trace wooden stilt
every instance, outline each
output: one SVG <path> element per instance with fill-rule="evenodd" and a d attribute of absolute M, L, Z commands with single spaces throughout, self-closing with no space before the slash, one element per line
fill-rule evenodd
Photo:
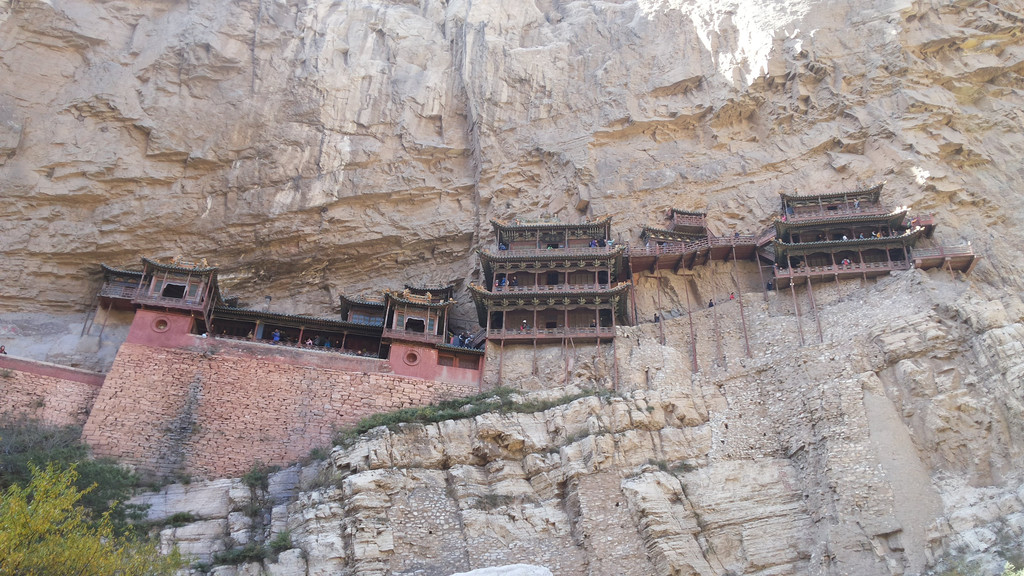
<path fill-rule="evenodd" d="M 532 374 L 537 376 L 538 371 L 537 348 L 537 344 L 536 333 L 533 339 L 533 357 Z"/>
<path fill-rule="evenodd" d="M 812 309 L 817 324 L 817 328 L 819 336 L 819 342 L 823 344 L 823 337 L 822 330 L 819 313 L 816 308 L 815 300 L 814 300 L 812 284 L 809 276 L 807 279 L 807 284 L 810 301 L 811 301 Z"/>
<path fill-rule="evenodd" d="M 609 340 L 613 350 L 613 368 L 614 372 L 613 385 L 613 391 L 618 391 L 619 385 L 619 367 L 617 357 L 617 350 L 614 339 Z"/>
<path fill-rule="evenodd" d="M 686 296 L 687 304 L 687 311 L 690 333 L 690 342 L 692 366 L 692 372 L 695 373 L 698 371 L 697 353 L 696 348 L 695 333 L 693 325 L 690 300 L 689 295 L 688 284 L 684 288 L 684 292 Z"/>
<path fill-rule="evenodd" d="M 656 276 L 658 290 L 657 288 L 658 302 L 658 313 L 661 319 L 659 323 L 660 337 L 660 342 L 663 347 L 666 344 L 664 330 L 664 312 L 662 302 L 662 289 L 660 279 L 661 278 Z"/>
<path fill-rule="evenodd" d="M 956 280 L 954 272 L 951 266 L 951 259 L 946 257 L 945 262 L 949 271 L 951 275 L 951 279 L 954 281 Z"/>
<path fill-rule="evenodd" d="M 95 317 L 98 313 L 100 304 L 99 302 L 100 292 L 98 291 L 94 297 L 93 301 L 88 310 L 84 321 L 83 322 L 83 327 L 80 336 L 84 336 L 90 332 L 92 324 L 94 323 Z"/>
<path fill-rule="evenodd" d="M 108 305 L 108 307 L 103 320 L 101 324 L 101 328 L 97 339 L 101 339 L 108 319 L 111 311 L 113 302 L 111 301 Z"/>
<path fill-rule="evenodd" d="M 804 347 L 804 339 L 802 331 L 802 327 L 800 315 L 800 309 L 795 295 L 795 291 L 792 280 L 791 280 L 789 285 L 795 309 L 799 335 L 800 339 L 800 345 Z"/>
<path fill-rule="evenodd" d="M 766 302 L 768 301 L 767 292 L 767 285 L 764 278 L 761 262 L 760 264 L 760 257 L 757 253 L 757 249 L 755 246 L 755 261 L 758 267 L 759 276 L 764 300 Z M 734 252 L 735 254 L 735 247 Z"/>
<path fill-rule="evenodd" d="M 500 342 L 499 352 L 499 356 L 498 375 L 497 384 L 499 387 L 502 386 L 503 374 L 503 356 L 504 338 L 502 338 Z"/>
<path fill-rule="evenodd" d="M 745 321 L 745 312 L 743 302 L 742 293 L 738 279 L 735 245 L 732 246 L 733 261 L 733 276 L 734 282 L 738 296 L 738 301 L 740 306 L 741 318 L 741 322 L 743 329 L 747 357 L 750 358 L 751 354 L 747 329 Z"/>

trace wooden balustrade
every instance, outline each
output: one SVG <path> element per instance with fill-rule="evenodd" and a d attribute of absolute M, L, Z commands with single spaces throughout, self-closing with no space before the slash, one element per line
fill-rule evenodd
<path fill-rule="evenodd" d="M 537 338 L 560 337 L 614 337 L 614 327 L 563 327 L 561 328 L 534 328 L 520 329 L 516 328 L 502 329 L 491 328 L 488 332 L 486 337 L 499 339 L 522 338 L 530 339 Z"/>
<path fill-rule="evenodd" d="M 969 244 L 964 245 L 952 246 L 942 246 L 931 248 L 916 248 L 912 249 L 911 254 L 913 258 L 923 258 L 969 256 L 974 256 L 973 247 Z"/>
<path fill-rule="evenodd" d="M 492 287 L 492 292 L 497 293 L 518 293 L 553 292 L 581 292 L 588 291 L 607 290 L 611 288 L 609 284 L 558 284 L 556 285 L 519 285 L 515 286 L 509 285 L 500 285 Z"/>

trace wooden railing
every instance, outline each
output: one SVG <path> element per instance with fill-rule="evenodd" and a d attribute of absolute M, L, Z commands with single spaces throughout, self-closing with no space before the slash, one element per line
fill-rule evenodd
<path fill-rule="evenodd" d="M 568 327 L 547 329 L 543 328 L 511 329 L 492 329 L 488 331 L 487 338 L 539 338 L 555 336 L 560 337 L 610 336 L 614 336 L 614 328 L 610 327 Z"/>
<path fill-rule="evenodd" d="M 494 286 L 492 291 L 496 293 L 521 293 L 544 292 L 572 292 L 585 291 L 606 290 L 610 289 L 610 284 L 559 284 L 557 285 L 522 285 L 514 286 L 510 285 L 500 286 Z"/>
<path fill-rule="evenodd" d="M 157 305 L 196 310 L 202 310 L 205 312 L 206 308 L 205 303 L 197 296 L 190 298 L 185 297 L 179 298 L 156 296 L 143 293 L 137 295 L 134 300 L 141 303 L 153 305 Z"/>
<path fill-rule="evenodd" d="M 322 352 L 354 357 L 383 362 L 385 360 L 376 356 L 376 350 L 372 353 L 360 354 L 354 350 L 314 345 L 310 346 L 298 343 L 274 342 L 267 339 L 251 339 L 247 337 L 242 337 L 222 334 L 213 336 L 217 339 L 234 341 L 257 345 L 270 346 L 277 348 L 283 348 L 317 352 Z"/>
<path fill-rule="evenodd" d="M 384 328 L 382 336 L 386 338 L 415 341 L 429 343 L 440 343 L 444 342 L 444 336 L 442 335 L 421 332 L 417 332 L 387 328 Z"/>
<path fill-rule="evenodd" d="M 547 249 L 525 248 L 512 248 L 505 250 L 488 250 L 488 253 L 495 256 L 506 255 L 510 255 L 530 257 L 539 257 L 543 256 L 564 258 L 562 257 L 587 257 L 604 256 L 616 249 L 617 246 L 593 247 L 553 248 Z"/>
<path fill-rule="evenodd" d="M 823 274 L 837 274 L 851 272 L 856 273 L 901 270 L 907 270 L 911 268 L 911 263 L 907 261 L 894 261 L 890 262 L 875 262 L 842 264 L 819 266 L 804 266 L 797 268 L 784 268 L 774 267 L 775 278 L 789 278 Z"/>
<path fill-rule="evenodd" d="M 843 205 L 839 205 L 838 209 L 830 210 L 823 208 L 816 210 L 798 210 L 794 213 L 781 215 L 784 221 L 793 222 L 826 218 L 831 218 L 839 216 L 854 216 L 858 215 L 869 216 L 881 216 L 893 213 L 892 209 L 881 206 L 861 207 L 856 207 Z"/>
<path fill-rule="evenodd" d="M 673 227 L 680 226 L 689 226 L 704 227 L 706 224 L 706 217 L 702 216 L 686 215 L 677 213 L 673 213 L 672 217 Z"/>
<path fill-rule="evenodd" d="M 693 242 L 686 243 L 678 242 L 667 242 L 662 244 L 638 247 L 630 246 L 627 247 L 627 255 L 631 257 L 637 257 L 667 255 L 675 255 L 691 253 L 710 248 L 712 243 L 707 239 L 701 239 Z"/>
<path fill-rule="evenodd" d="M 756 237 L 753 235 L 733 235 L 735 236 L 723 237 L 710 236 L 710 243 L 712 247 L 731 246 L 738 246 L 755 245 L 756 241 Z"/>
<path fill-rule="evenodd" d="M 102 297 L 128 299 L 129 300 L 135 299 L 138 289 L 138 285 L 136 284 L 129 285 L 112 283 L 105 283 L 102 287 L 100 293 L 101 298 Z"/>
<path fill-rule="evenodd" d="M 974 256 L 973 247 L 969 244 L 964 245 L 952 246 L 942 246 L 931 248 L 915 248 L 911 250 L 911 257 L 916 258 L 953 257 L 962 256 Z"/>

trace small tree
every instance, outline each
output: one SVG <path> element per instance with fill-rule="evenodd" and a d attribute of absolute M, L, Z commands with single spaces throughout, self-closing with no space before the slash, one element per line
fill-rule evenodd
<path fill-rule="evenodd" d="M 115 574 L 126 576 L 154 576 L 172 573 L 183 564 L 177 551 L 168 556 L 160 556 L 154 543 L 138 542 L 114 533 L 109 510 L 96 520 L 90 518 L 88 511 L 78 503 L 91 488 L 83 491 L 73 486 L 78 476 L 75 468 L 62 469 L 51 463 L 44 469 L 31 465 L 31 477 L 27 486 L 11 485 L 0 497 L 0 576 L 104 576 Z"/>

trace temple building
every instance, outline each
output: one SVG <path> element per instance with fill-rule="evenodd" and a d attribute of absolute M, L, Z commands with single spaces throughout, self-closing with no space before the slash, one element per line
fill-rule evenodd
<path fill-rule="evenodd" d="M 624 247 L 614 243 L 610 235 L 611 217 L 606 217 L 579 224 L 568 224 L 550 220 L 530 222 L 491 220 L 495 234 L 495 246 L 477 251 L 483 265 L 485 286 L 472 285 L 470 289 L 477 307 L 479 323 L 484 326 L 488 340 L 527 342 L 612 339 L 614 335 L 616 323 L 629 323 L 627 299 L 632 284 L 625 280 Z"/>
<path fill-rule="evenodd" d="M 933 216 L 911 216 L 907 207 L 888 207 L 879 200 L 883 184 L 868 188 L 846 192 L 809 195 L 780 194 L 781 214 L 774 222 L 774 238 L 758 251 L 761 256 L 772 262 L 776 287 L 785 287 L 798 282 L 852 278 L 870 278 L 913 267 L 928 268 L 946 264 L 952 269 L 970 271 L 975 261 L 973 251 L 951 250 L 956 254 L 940 262 L 925 259 L 930 250 L 922 248 L 920 258 L 915 247 L 919 240 L 931 238 L 935 228 Z"/>
<path fill-rule="evenodd" d="M 692 270 L 696 266 L 705 264 L 713 260 L 725 261 L 734 259 L 751 260 L 756 249 L 755 236 L 737 233 L 725 236 L 717 236 L 707 228 L 706 212 L 672 208 L 668 214 L 669 224 L 667 228 L 644 226 L 640 234 L 641 245 L 629 247 L 628 254 L 629 268 L 633 274 L 669 269 L 677 273 L 682 269 Z"/>
<path fill-rule="evenodd" d="M 168 264 L 144 257 L 142 272 L 102 265 L 104 279 L 92 317 L 102 308 L 108 312 L 112 309 L 135 311 L 127 341 L 154 346 L 174 348 L 190 346 L 195 335 L 337 355 L 356 356 L 381 362 L 380 371 L 439 381 L 478 385 L 480 381 L 483 335 L 477 334 L 463 338 L 448 335 L 450 310 L 455 303 L 453 287 L 429 288 L 405 287 L 403 291 L 384 290 L 380 299 L 363 299 L 341 296 L 338 318 L 273 312 L 237 306 L 237 298 L 225 298 L 218 287 L 217 268 L 208 266 L 205 261 L 191 262 L 175 259 Z"/>

